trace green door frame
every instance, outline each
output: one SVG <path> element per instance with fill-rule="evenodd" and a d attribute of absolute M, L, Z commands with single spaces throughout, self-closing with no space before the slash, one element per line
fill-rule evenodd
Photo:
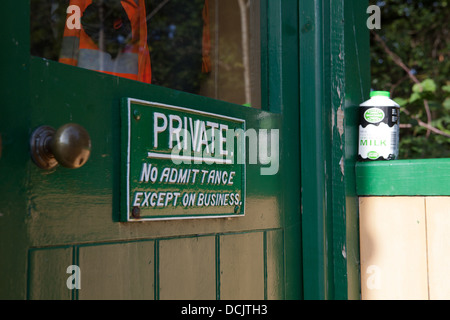
<path fill-rule="evenodd" d="M 369 57 L 369 34 L 366 25 L 368 1 L 356 0 L 313 0 L 300 2 L 300 50 L 301 134 L 302 226 L 303 274 L 304 299 L 360 299 L 358 218 L 358 202 L 355 183 L 355 173 L 357 130 L 357 105 L 368 98 L 370 86 Z"/>
<path fill-rule="evenodd" d="M 299 162 L 300 152 L 298 145 L 300 133 L 299 110 L 300 97 L 298 88 L 300 79 L 299 74 L 299 44 L 298 15 L 293 13 L 298 12 L 298 1 L 275 0 L 260 0 L 265 3 L 261 16 L 267 16 L 268 22 L 262 24 L 262 34 L 267 34 L 267 39 L 262 39 L 262 75 L 262 88 L 269 87 L 269 92 L 263 96 L 263 105 L 269 106 L 271 112 L 280 113 L 282 118 L 280 154 L 282 154 L 282 161 L 286 163 Z M 298 178 L 300 174 L 300 165 L 296 168 L 289 167 L 292 170 L 282 170 L 284 214 L 285 268 L 285 298 L 291 300 L 303 298 L 302 285 L 301 222 L 300 212 L 301 208 L 300 198 L 301 190 Z"/>

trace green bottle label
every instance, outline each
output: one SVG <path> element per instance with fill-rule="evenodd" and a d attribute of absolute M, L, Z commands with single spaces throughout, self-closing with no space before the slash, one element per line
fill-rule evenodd
<path fill-rule="evenodd" d="M 377 123 L 381 122 L 384 118 L 385 117 L 385 113 L 381 109 L 377 108 L 371 108 L 365 111 L 363 116 L 366 121 L 370 123 Z"/>

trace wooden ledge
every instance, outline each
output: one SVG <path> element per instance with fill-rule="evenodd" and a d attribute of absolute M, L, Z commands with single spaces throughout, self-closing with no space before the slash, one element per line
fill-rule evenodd
<path fill-rule="evenodd" d="M 356 178 L 357 194 L 360 196 L 446 196 L 450 195 L 450 159 L 443 158 L 441 159 L 399 160 L 385 161 L 359 162 L 356 165 Z"/>

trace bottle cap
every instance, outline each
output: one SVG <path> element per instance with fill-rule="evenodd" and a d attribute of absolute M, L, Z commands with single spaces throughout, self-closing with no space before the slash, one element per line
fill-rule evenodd
<path fill-rule="evenodd" d="M 389 98 L 390 96 L 390 92 L 388 91 L 373 91 L 370 93 L 370 97 L 379 96 L 385 96 Z"/>

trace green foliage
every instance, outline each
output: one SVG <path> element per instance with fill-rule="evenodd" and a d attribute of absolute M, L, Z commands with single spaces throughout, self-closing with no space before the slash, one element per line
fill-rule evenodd
<path fill-rule="evenodd" d="M 389 90 L 393 99 L 402 106 L 401 123 L 400 158 L 431 158 L 450 157 L 450 139 L 444 135 L 450 133 L 450 28 L 448 21 L 450 14 L 450 1 L 416 0 L 393 0 L 379 1 L 371 0 L 370 4 L 378 5 L 381 10 L 381 30 L 373 30 L 379 35 L 391 52 L 397 55 L 399 59 L 394 59 L 375 37 L 371 37 L 371 60 L 372 88 L 376 90 Z M 419 123 L 428 123 L 440 131 L 432 132 Z M 411 76 L 400 65 L 400 60 L 410 72 Z M 429 113 L 425 107 L 429 106 Z"/>

